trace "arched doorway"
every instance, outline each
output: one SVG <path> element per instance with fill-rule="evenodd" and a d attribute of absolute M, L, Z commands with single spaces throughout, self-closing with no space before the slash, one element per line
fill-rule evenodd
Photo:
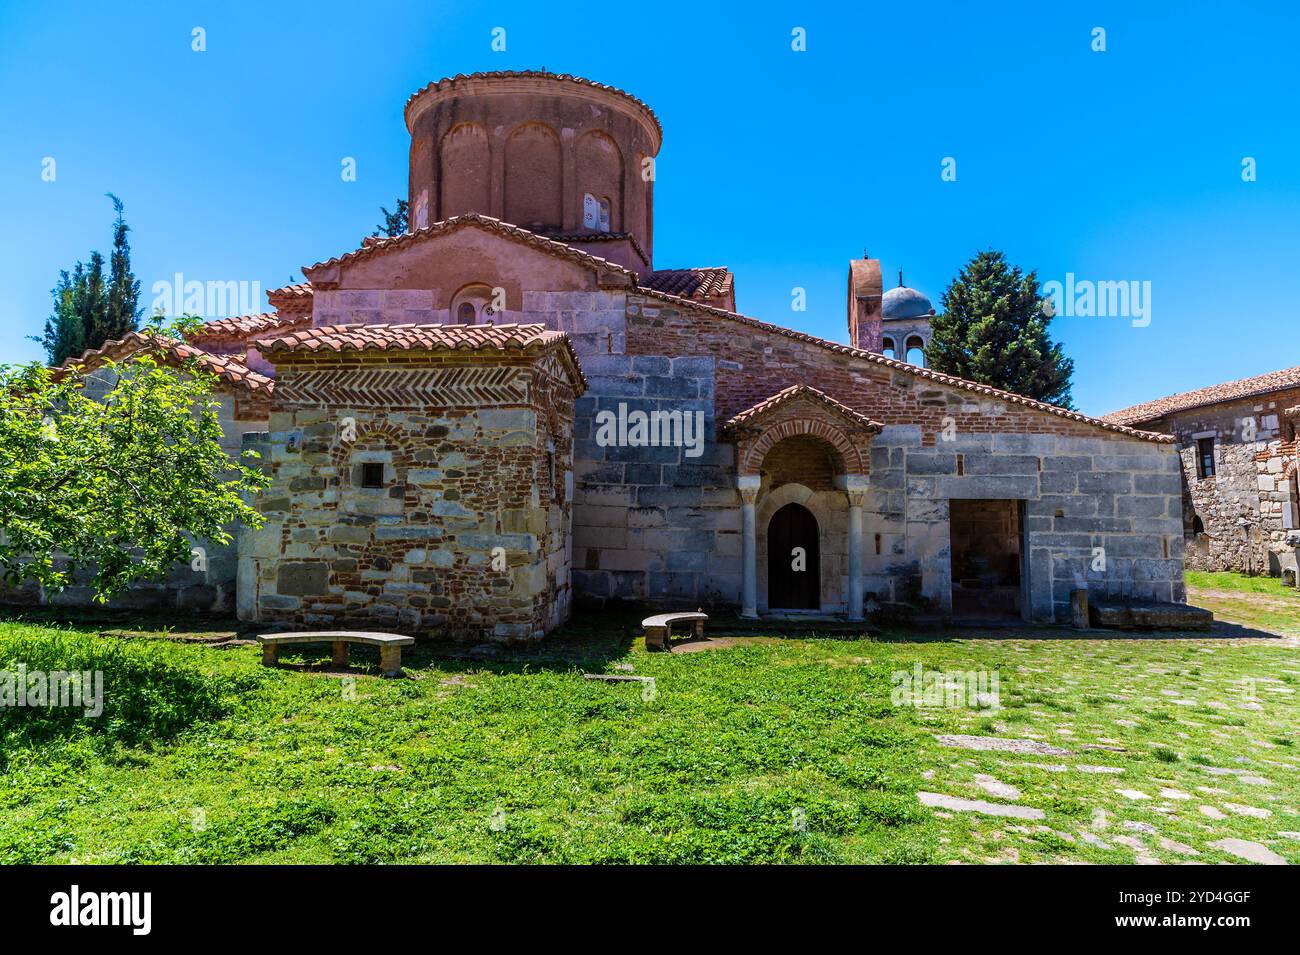
<path fill-rule="evenodd" d="M 780 508 L 771 518 L 767 531 L 768 554 L 768 604 L 770 609 L 820 609 L 820 572 L 818 524 L 812 513 L 800 504 L 792 502 Z"/>

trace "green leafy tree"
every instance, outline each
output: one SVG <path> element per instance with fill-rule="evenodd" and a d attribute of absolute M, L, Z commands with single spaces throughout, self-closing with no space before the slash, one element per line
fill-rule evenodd
<path fill-rule="evenodd" d="M 925 350 L 927 363 L 932 369 L 1070 409 L 1073 361 L 1065 357 L 1059 344 L 1051 341 L 1047 332 L 1051 317 L 1040 291 L 1035 271 L 1025 274 L 1017 267 L 1009 266 L 1002 252 L 986 251 L 978 253 L 959 273 L 943 295 L 943 312 L 931 320 L 932 337 Z"/>
<path fill-rule="evenodd" d="M 386 208 L 381 206 L 381 213 L 384 218 L 384 222 L 377 226 L 372 236 L 382 235 L 392 237 L 404 234 L 408 231 L 409 223 L 409 212 L 407 200 L 398 198 L 397 202 L 396 211 L 391 213 Z"/>
<path fill-rule="evenodd" d="M 97 348 L 110 339 L 119 339 L 136 328 L 140 312 L 137 310 L 140 286 L 131 270 L 129 245 L 121 200 L 110 194 L 117 213 L 109 274 L 105 279 L 103 255 L 96 251 L 91 253 L 89 263 L 78 262 L 70 274 L 67 270 L 60 271 L 60 281 L 52 291 L 54 307 L 40 338 L 33 338 L 45 347 L 49 364 L 58 365 L 70 358 L 79 357 L 86 349 Z"/>
<path fill-rule="evenodd" d="M 0 572 L 10 584 L 35 579 L 49 591 L 61 590 L 80 574 L 88 574 L 97 599 L 104 602 L 136 581 L 161 578 L 178 562 L 191 563 L 193 542 L 229 543 L 235 521 L 259 527 L 263 519 L 245 498 L 266 486 L 268 478 L 247 459 L 233 460 L 222 450 L 214 377 L 192 364 L 177 370 L 143 351 L 120 363 L 108 363 L 86 377 L 74 371 L 60 374 L 40 364 L 0 366 Z"/>

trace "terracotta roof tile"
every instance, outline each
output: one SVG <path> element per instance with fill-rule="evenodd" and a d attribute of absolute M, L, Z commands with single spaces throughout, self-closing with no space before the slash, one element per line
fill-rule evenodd
<path fill-rule="evenodd" d="M 187 338 L 191 341 L 200 341 L 207 337 L 226 336 L 242 336 L 271 331 L 294 326 L 309 321 L 309 315 L 283 317 L 272 313 L 264 313 L 255 315 L 231 317 L 207 322 L 188 333 Z"/>
<path fill-rule="evenodd" d="M 734 284 L 734 277 L 726 267 L 707 267 L 699 268 L 655 270 L 642 278 L 642 285 L 663 293 L 694 299 L 706 299 L 731 294 Z"/>
<path fill-rule="evenodd" d="M 495 218 L 475 213 L 468 213 L 434 223 L 424 228 L 393 237 L 371 237 L 358 249 L 302 269 L 309 278 L 311 272 L 333 266 L 360 260 L 474 224 L 545 252 L 567 258 L 589 268 L 608 270 L 625 276 L 635 281 L 635 273 L 621 265 Z"/>
<path fill-rule="evenodd" d="M 254 371 L 237 359 L 228 356 L 214 355 L 188 343 L 146 331 L 130 333 L 120 340 L 110 340 L 99 348 L 88 350 L 76 359 L 70 359 L 57 367 L 56 372 L 92 370 L 109 361 L 117 361 L 138 353 L 154 354 L 166 361 L 178 364 L 194 361 L 205 371 L 217 376 L 219 380 L 263 394 L 270 394 L 274 388 L 273 379 Z"/>
<path fill-rule="evenodd" d="M 635 291 L 646 296 L 693 309 L 765 331 L 847 355 L 917 377 L 1034 409 L 1113 432 L 1156 443 L 1173 443 L 1173 436 L 1145 431 L 1075 412 L 989 386 L 958 378 L 850 346 L 819 338 L 815 336 L 681 297 L 640 286 Z"/>
<path fill-rule="evenodd" d="M 314 294 L 310 283 L 299 283 L 267 291 L 267 298 L 272 305 L 281 304 L 287 304 L 295 302 L 309 302 Z"/>
<path fill-rule="evenodd" d="M 864 429 L 873 433 L 878 433 L 883 429 L 884 425 L 854 410 L 821 391 L 808 385 L 797 384 L 783 390 L 732 417 L 724 424 L 727 429 L 735 429 L 792 400 L 802 397 L 809 398 L 826 406 L 840 416 L 853 422 Z"/>
<path fill-rule="evenodd" d="M 1117 424 L 1134 425 L 1153 421 L 1169 414 L 1219 403 L 1265 395 L 1272 392 L 1300 388 L 1300 366 L 1222 383 L 1145 402 L 1103 416 L 1102 420 Z"/>
<path fill-rule="evenodd" d="M 328 326 L 313 326 L 295 330 L 286 335 L 259 340 L 258 344 L 263 354 L 271 358 L 288 353 L 334 353 L 380 351 L 512 351 L 538 353 L 558 348 L 565 354 L 581 390 L 586 390 L 586 381 L 566 333 L 550 330 L 540 324 L 468 325 L 400 324 L 345 324 Z"/>
<path fill-rule="evenodd" d="M 555 241 L 567 244 L 580 243 L 596 243 L 614 241 L 628 241 L 642 261 L 648 263 L 649 257 L 641 246 L 636 236 L 629 232 L 603 232 L 592 230 L 573 230 L 539 229 L 538 234 Z"/>
<path fill-rule="evenodd" d="M 662 141 L 662 127 L 654 111 L 643 101 L 622 89 L 570 74 L 563 74 L 534 70 L 512 71 L 508 70 L 460 74 L 433 81 L 411 95 L 404 106 L 404 116 L 408 117 L 408 128 L 411 109 L 416 100 L 426 93 L 435 90 L 454 86 L 458 83 L 483 79 L 492 79 L 533 78 L 563 81 L 615 94 L 625 98 L 646 112 L 654 124 Z"/>

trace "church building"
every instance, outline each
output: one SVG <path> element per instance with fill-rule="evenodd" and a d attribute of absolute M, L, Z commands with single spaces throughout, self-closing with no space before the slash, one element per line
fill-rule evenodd
<path fill-rule="evenodd" d="M 884 289 L 878 259 L 849 262 L 844 343 L 738 313 L 735 276 L 726 268 L 655 262 L 655 161 L 664 132 L 651 108 L 627 92 L 574 76 L 528 71 L 461 75 L 431 83 L 408 99 L 410 231 L 392 238 L 372 238 L 303 268 L 306 282 L 267 293 L 272 312 L 210 322 L 179 347 L 137 336 L 85 355 L 86 365 L 145 347 L 201 362 L 218 376 L 231 446 L 259 449 L 274 481 L 257 504 L 267 522 L 198 572 L 182 569 L 149 592 L 166 606 L 236 611 L 246 620 L 309 627 L 338 626 L 507 642 L 536 641 L 566 620 L 574 605 L 626 601 L 675 609 L 731 607 L 750 617 L 778 611 L 861 618 L 878 610 L 946 618 L 1066 620 L 1073 589 L 1183 601 L 1182 475 L 1173 437 L 1104 421 L 924 368 L 932 305 L 914 289 Z"/>

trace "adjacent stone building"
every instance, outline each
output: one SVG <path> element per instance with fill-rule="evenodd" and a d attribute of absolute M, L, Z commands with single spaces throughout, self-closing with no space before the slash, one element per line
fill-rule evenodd
<path fill-rule="evenodd" d="M 1300 528 L 1300 496 L 1297 489 L 1296 422 L 1300 412 L 1300 370 L 1299 366 L 1149 401 L 1106 416 L 1105 420 L 1169 434 L 1176 440 L 1182 464 L 1187 567 L 1198 570 L 1228 570 L 1251 574 L 1287 575 L 1295 581 L 1297 532 Z"/>
<path fill-rule="evenodd" d="M 242 618 L 296 625 L 355 624 L 428 635 L 532 641 L 566 619 L 572 602 L 734 607 L 743 614 L 810 613 L 859 619 L 878 608 L 943 618 L 1064 620 L 1073 589 L 1182 601 L 1182 471 L 1173 438 L 1073 412 L 941 374 L 883 353 L 928 332 L 929 302 L 912 290 L 883 291 L 878 259 L 850 262 L 846 345 L 735 312 L 735 277 L 724 267 L 655 269 L 653 259 L 654 160 L 663 134 L 651 109 L 625 92 L 578 78 L 541 72 L 505 72 L 442 79 L 407 103 L 412 229 L 303 268 L 307 282 L 268 293 L 273 312 L 208 323 L 189 343 L 241 377 L 220 383 L 238 402 L 263 387 L 265 419 L 239 424 L 267 454 L 275 484 L 259 501 L 267 526 L 241 536 L 235 592 Z"/>

